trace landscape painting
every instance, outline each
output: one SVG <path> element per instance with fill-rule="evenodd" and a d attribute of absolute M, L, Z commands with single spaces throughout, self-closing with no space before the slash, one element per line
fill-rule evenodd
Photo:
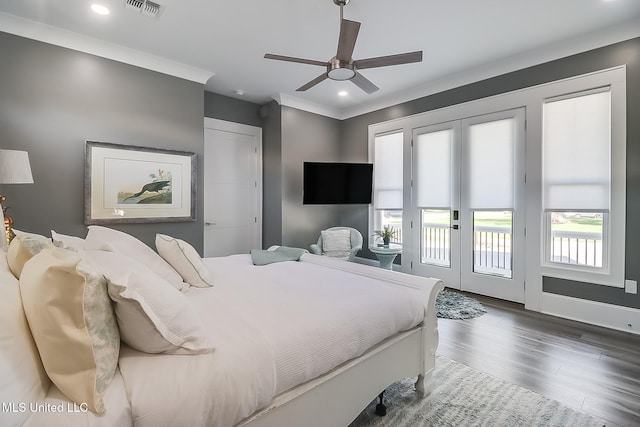
<path fill-rule="evenodd" d="M 160 149 L 87 141 L 86 146 L 85 185 L 85 223 L 92 224 L 139 222 L 170 222 L 195 220 L 195 172 L 196 158 L 194 153 Z"/>

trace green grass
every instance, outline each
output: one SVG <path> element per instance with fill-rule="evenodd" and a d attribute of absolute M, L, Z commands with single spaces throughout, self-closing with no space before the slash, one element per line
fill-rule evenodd
<path fill-rule="evenodd" d="M 582 219 L 571 219 L 566 222 L 568 223 L 560 224 L 553 224 L 551 229 L 558 231 L 568 231 L 585 232 L 602 233 L 602 219 L 580 218 Z"/>
<path fill-rule="evenodd" d="M 552 227 L 557 231 L 568 231 L 583 232 L 602 233 L 602 218 L 566 218 L 567 222 L 562 224 L 558 223 L 554 223 Z M 508 228 L 512 227 L 511 212 L 476 212 L 474 219 L 475 226 L 488 227 L 501 227 Z M 429 212 L 424 217 L 426 222 L 432 224 L 449 224 L 449 216 L 440 212 Z"/>

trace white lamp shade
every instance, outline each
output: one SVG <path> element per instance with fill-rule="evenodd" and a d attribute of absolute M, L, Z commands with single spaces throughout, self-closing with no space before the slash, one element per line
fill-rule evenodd
<path fill-rule="evenodd" d="M 28 156 L 28 152 L 25 151 L 0 149 L 0 184 L 11 184 L 34 183 L 33 179 Z"/>

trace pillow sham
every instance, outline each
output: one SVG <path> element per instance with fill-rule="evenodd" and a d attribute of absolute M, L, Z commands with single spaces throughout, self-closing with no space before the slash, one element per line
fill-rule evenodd
<path fill-rule="evenodd" d="M 327 255 L 332 257 L 348 259 L 351 248 L 351 234 L 350 230 L 344 229 L 340 229 L 336 230 L 321 230 L 322 244 L 322 252 Z"/>
<path fill-rule="evenodd" d="M 85 239 L 79 237 L 61 234 L 51 230 L 52 241 L 55 246 L 60 247 L 65 249 L 69 249 L 77 252 L 84 249 L 85 245 Z"/>
<path fill-rule="evenodd" d="M 0 361 L 0 402 L 18 408 L 20 403 L 43 401 L 50 386 L 50 381 L 45 372 L 26 319 L 22 303 L 18 281 L 11 272 L 6 262 L 5 256 L 0 256 Z M 31 415 L 27 412 L 1 412 L 0 417 L 0 425 L 23 425 Z"/>
<path fill-rule="evenodd" d="M 30 233 L 21 232 L 15 229 L 16 234 L 7 251 L 7 261 L 10 269 L 14 276 L 19 279 L 23 268 L 26 262 L 45 248 L 53 246 L 51 240 L 41 235 Z"/>
<path fill-rule="evenodd" d="M 209 273 L 196 250 L 188 243 L 180 239 L 177 239 L 167 235 L 161 234 L 156 234 L 156 241 L 155 239 L 156 248 L 161 257 L 166 261 L 181 275 L 183 280 L 190 285 L 196 287 L 211 287 L 213 284 Z"/>
<path fill-rule="evenodd" d="M 132 348 L 147 353 L 194 354 L 204 353 L 214 351 L 202 321 L 185 296 L 175 288 L 144 265 L 119 253 L 102 251 L 89 251 L 85 253 L 107 278 L 109 295 L 115 303 L 114 309 L 122 340 Z"/>
<path fill-rule="evenodd" d="M 100 414 L 105 411 L 103 397 L 114 375 L 118 361 L 120 342 L 119 332 L 107 290 L 105 278 L 77 253 L 59 248 L 52 247 L 44 249 L 25 264 L 20 279 L 20 290 L 27 319 L 46 372 L 49 377 L 62 393 L 77 404 L 86 403 L 90 411 Z"/>
<path fill-rule="evenodd" d="M 99 250 L 117 252 L 131 258 L 148 267 L 155 273 L 171 284 L 179 290 L 183 290 L 189 285 L 184 283 L 180 274 L 173 269 L 166 261 L 147 245 L 136 238 L 126 233 L 105 227 L 99 226 L 89 226 L 88 234 L 86 238 L 85 247 L 86 250 Z"/>

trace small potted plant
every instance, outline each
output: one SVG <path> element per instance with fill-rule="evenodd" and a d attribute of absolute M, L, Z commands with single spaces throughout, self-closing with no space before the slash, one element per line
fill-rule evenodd
<path fill-rule="evenodd" d="M 382 238 L 384 246 L 388 247 L 390 243 L 391 238 L 395 237 L 396 231 L 397 230 L 387 225 L 385 226 L 384 226 L 382 230 L 374 231 L 374 235 L 380 238 Z"/>

